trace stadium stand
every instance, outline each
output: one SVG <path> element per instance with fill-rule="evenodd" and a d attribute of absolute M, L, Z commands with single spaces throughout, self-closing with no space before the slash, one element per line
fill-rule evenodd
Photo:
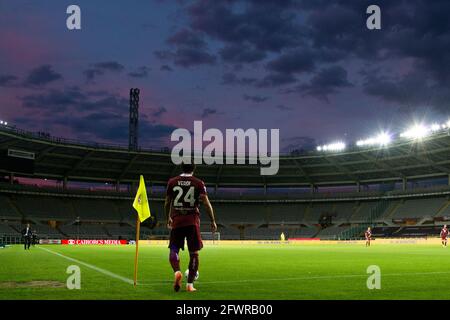
<path fill-rule="evenodd" d="M 73 209 L 71 208 L 70 204 L 60 198 L 52 197 L 28 196 L 19 196 L 19 199 L 16 199 L 16 196 L 12 196 L 11 199 L 22 214 L 24 218 L 31 219 L 42 219 L 53 220 L 51 219 L 63 220 L 74 219 Z"/>
<path fill-rule="evenodd" d="M 440 208 L 447 202 L 445 198 L 432 198 L 428 199 L 415 199 L 405 200 L 399 208 L 395 212 L 395 213 L 392 217 L 393 219 L 406 218 L 420 218 L 426 216 L 433 216 L 437 214 Z"/>
<path fill-rule="evenodd" d="M 60 226 L 59 229 L 62 233 L 70 238 L 74 238 L 75 239 L 81 237 L 87 239 L 108 239 L 113 237 L 109 236 L 102 224 L 89 224 L 81 223 L 81 226 L 74 225 L 70 225 Z"/>
<path fill-rule="evenodd" d="M 221 166 L 199 166 L 196 175 L 205 181 L 215 209 L 222 239 L 279 239 L 281 231 L 290 238 L 315 237 L 326 239 L 346 237 L 351 238 L 360 237 L 362 228 L 374 226 L 374 236 L 410 236 L 433 233 L 450 218 L 450 136 L 448 130 L 422 139 L 420 143 L 427 144 L 427 148 L 417 148 L 414 141 L 404 140 L 393 142 L 387 149 L 352 149 L 344 152 L 331 154 L 314 152 L 297 155 L 280 156 L 280 174 L 260 178 L 259 167 L 251 165 Z M 133 151 L 117 146 L 86 143 L 39 135 L 14 128 L 0 128 L 0 146 L 12 146 L 16 149 L 34 154 L 34 174 L 27 172 L 12 172 L 0 167 L 0 235 L 19 235 L 25 223 L 30 222 L 41 237 L 53 238 L 77 237 L 115 239 L 120 238 L 133 239 L 136 214 L 131 206 L 139 174 L 146 177 L 152 213 L 155 218 L 154 225 L 141 225 L 143 238 L 168 238 L 163 206 L 165 185 L 168 179 L 178 173 L 179 169 L 172 164 L 168 150 L 143 150 Z M 202 212 L 203 232 L 209 232 L 208 218 Z M 427 187 L 417 182 L 421 179 L 427 179 Z"/>
<path fill-rule="evenodd" d="M 81 220 L 88 221 L 109 221 L 113 222 L 116 221 L 120 221 L 120 214 L 117 208 L 112 201 L 87 199 L 78 199 L 76 200 L 72 200 L 74 207 L 76 216 L 80 217 Z"/>
<path fill-rule="evenodd" d="M 307 204 L 280 204 L 274 203 L 269 205 L 267 210 L 270 222 L 272 223 L 293 222 L 300 223 L 304 218 L 306 208 Z"/>
<path fill-rule="evenodd" d="M 7 219 L 15 219 L 22 218 L 21 214 L 20 214 L 16 208 L 14 208 L 9 197 L 5 195 L 0 195 L 0 217 Z"/>
<path fill-rule="evenodd" d="M 317 238 L 324 239 L 336 239 L 336 235 L 340 234 L 346 230 L 348 229 L 348 227 L 344 227 L 332 226 L 331 227 L 325 228 L 319 231 L 316 235 Z"/>
<path fill-rule="evenodd" d="M 256 202 L 252 199 L 238 201 L 222 199 L 217 199 L 212 201 L 216 211 L 222 239 L 263 239 L 265 234 L 267 239 L 278 239 L 282 230 L 288 230 L 287 234 L 292 237 L 317 237 L 325 239 L 335 238 L 348 229 L 347 224 L 367 221 L 371 213 L 379 202 L 371 200 L 367 201 L 356 200 L 352 201 L 344 201 L 340 200 L 312 203 L 308 201 L 300 203 L 280 202 Z M 30 221 L 37 232 L 42 238 L 85 237 L 93 238 L 98 237 L 113 239 L 132 239 L 134 234 L 135 215 L 131 207 L 132 195 L 125 198 L 121 194 L 112 199 L 92 198 L 92 194 L 86 195 L 76 193 L 64 195 L 56 196 L 43 194 L 39 195 L 29 195 L 27 190 L 27 194 L 16 193 L 12 194 L 0 194 L 2 215 L 1 219 L 9 221 L 9 225 L 18 230 L 23 228 L 23 221 Z M 428 223 L 435 223 L 433 219 L 450 215 L 449 197 L 411 198 L 411 194 L 405 198 L 390 200 L 374 223 L 399 223 L 403 220 L 430 217 Z M 152 199 L 151 204 L 152 213 L 159 222 L 154 230 L 145 225 L 141 231 L 145 237 L 166 237 L 168 233 L 165 222 L 162 199 Z M 330 225 L 318 229 L 322 215 L 331 215 Z M 202 212 L 201 218 L 203 222 L 202 232 L 209 232 L 208 217 Z M 58 228 L 52 228 L 47 225 L 47 221 L 58 221 Z M 12 231 L 3 224 L 2 233 Z M 79 227 L 75 223 L 77 216 L 81 222 Z M 279 227 L 285 224 L 290 227 Z M 266 227 L 270 223 L 273 227 Z"/>
<path fill-rule="evenodd" d="M 10 226 L 6 224 L 0 223 L 0 234 L 7 236 L 14 236 L 18 235 L 18 231 L 14 229 Z"/>

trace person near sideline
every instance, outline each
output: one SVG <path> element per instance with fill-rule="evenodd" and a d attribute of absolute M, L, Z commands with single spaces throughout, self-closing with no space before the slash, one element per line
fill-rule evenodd
<path fill-rule="evenodd" d="M 25 250 L 30 249 L 30 247 L 32 240 L 33 234 L 31 229 L 30 224 L 27 224 L 25 228 L 22 231 L 22 235 L 24 239 L 24 248 Z"/>

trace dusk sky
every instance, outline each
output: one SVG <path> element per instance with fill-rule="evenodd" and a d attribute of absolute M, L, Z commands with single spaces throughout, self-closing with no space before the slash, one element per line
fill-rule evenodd
<path fill-rule="evenodd" d="M 171 132 L 177 128 L 193 129 L 193 120 L 203 120 L 205 128 L 279 128 L 282 152 L 297 148 L 309 148 L 338 139 L 352 141 L 374 135 L 381 129 L 400 131 L 414 120 L 430 122 L 447 119 L 450 113 L 450 0 L 418 1 L 309 0 L 237 1 L 184 1 L 16 0 L 0 0 L 0 118 L 22 129 L 47 132 L 52 135 L 95 142 L 106 142 L 126 145 L 128 141 L 128 96 L 130 87 L 141 88 L 140 119 L 140 146 L 165 146 L 169 144 Z M 381 9 L 382 30 L 368 30 L 366 26 L 366 7 L 376 3 Z M 66 7 L 76 3 L 81 9 L 81 30 L 68 30 L 66 26 Z"/>

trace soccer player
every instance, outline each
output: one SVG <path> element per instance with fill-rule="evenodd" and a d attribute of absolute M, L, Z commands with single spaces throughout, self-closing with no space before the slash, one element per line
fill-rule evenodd
<path fill-rule="evenodd" d="M 183 275 L 180 270 L 180 266 L 179 249 L 184 250 L 184 241 L 186 240 L 190 256 L 189 267 L 189 273 L 187 281 L 186 290 L 190 292 L 196 291 L 193 285 L 199 266 L 199 252 L 203 246 L 200 231 L 200 217 L 199 204 L 203 203 L 210 219 L 212 232 L 216 232 L 217 227 L 212 206 L 207 195 L 206 188 L 204 182 L 193 176 L 195 169 L 195 164 L 186 164 L 182 163 L 182 174 L 169 180 L 167 187 L 165 203 L 165 211 L 167 219 L 167 225 L 170 231 L 170 235 L 169 250 L 170 248 L 169 260 L 174 272 L 174 289 L 177 293 L 180 289 Z"/>
<path fill-rule="evenodd" d="M 448 232 L 447 225 L 444 225 L 440 233 L 442 246 L 445 247 L 447 246 L 447 239 L 449 231 Z"/>
<path fill-rule="evenodd" d="M 22 235 L 24 239 L 24 249 L 29 251 L 31 243 L 32 239 L 32 235 L 33 235 L 32 231 L 30 227 L 30 226 L 29 222 L 24 229 L 22 231 Z"/>
<path fill-rule="evenodd" d="M 371 237 L 372 235 L 371 229 L 369 226 L 368 228 L 365 232 L 366 245 L 367 246 L 365 247 L 370 246 Z"/>

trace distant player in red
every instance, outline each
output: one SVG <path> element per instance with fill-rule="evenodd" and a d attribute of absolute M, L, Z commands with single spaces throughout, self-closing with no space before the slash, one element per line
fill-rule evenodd
<path fill-rule="evenodd" d="M 182 164 L 182 174 L 169 180 L 167 187 L 165 203 L 165 211 L 167 219 L 167 225 L 170 231 L 170 240 L 169 247 L 170 251 L 169 260 L 174 272 L 174 289 L 177 293 L 180 289 L 183 276 L 180 270 L 180 266 L 179 249 L 184 250 L 184 243 L 186 239 L 190 256 L 189 267 L 189 273 L 187 281 L 186 290 L 190 292 L 196 291 L 193 285 L 199 266 L 199 257 L 198 252 L 202 249 L 203 245 L 200 232 L 200 217 L 199 204 L 203 203 L 210 219 L 212 232 L 217 230 L 213 209 L 209 200 L 204 182 L 193 176 L 195 168 L 195 164 Z"/>
<path fill-rule="evenodd" d="M 447 225 L 443 225 L 445 226 L 443 227 L 440 233 L 442 246 L 445 247 L 447 246 L 447 239 L 449 231 L 448 232 Z"/>
<path fill-rule="evenodd" d="M 372 235 L 371 229 L 369 226 L 368 228 L 365 232 L 366 245 L 367 246 L 365 247 L 370 246 L 371 239 Z"/>

